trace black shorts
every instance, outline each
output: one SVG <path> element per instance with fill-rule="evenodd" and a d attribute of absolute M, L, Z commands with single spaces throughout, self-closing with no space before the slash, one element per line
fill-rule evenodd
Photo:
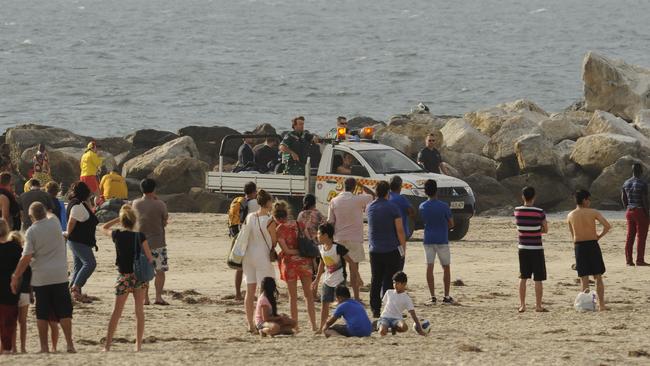
<path fill-rule="evenodd" d="M 579 277 L 582 277 L 592 275 L 602 275 L 606 271 L 600 247 L 597 241 L 584 241 L 575 243 L 575 248 L 576 268 Z"/>
<path fill-rule="evenodd" d="M 330 329 L 337 332 L 339 334 L 346 337 L 351 337 L 351 335 L 348 330 L 347 327 L 347 325 L 341 324 L 334 324 L 336 325 L 332 325 L 329 329 Z"/>
<path fill-rule="evenodd" d="M 547 279 L 544 253 L 544 249 L 519 249 L 519 253 L 520 279 L 529 279 L 532 277 L 534 281 L 543 281 Z"/>
<path fill-rule="evenodd" d="M 42 286 L 33 286 L 36 303 L 36 315 L 38 320 L 48 320 L 72 318 L 72 314 L 73 310 L 72 301 L 68 286 L 68 282 Z"/>

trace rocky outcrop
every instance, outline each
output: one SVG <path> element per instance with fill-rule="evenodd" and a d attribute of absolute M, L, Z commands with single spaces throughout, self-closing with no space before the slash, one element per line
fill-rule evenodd
<path fill-rule="evenodd" d="M 549 117 L 547 113 L 533 102 L 525 100 L 518 100 L 513 102 L 500 104 L 495 107 L 480 110 L 472 112 L 466 113 L 464 118 L 477 129 L 487 136 L 491 136 L 497 133 L 505 122 L 513 117 L 517 117 L 537 124 L 543 120 Z"/>
<path fill-rule="evenodd" d="M 570 140 L 564 140 L 554 146 L 553 147 L 553 153 L 555 156 L 555 160 L 557 164 L 557 169 L 561 176 L 565 177 L 569 177 L 573 175 L 577 172 L 578 168 L 576 164 L 572 162 L 570 158 L 577 142 Z"/>
<path fill-rule="evenodd" d="M 443 145 L 446 149 L 457 152 L 471 153 L 481 155 L 484 147 L 490 139 L 481 133 L 468 122 L 461 118 L 455 118 L 448 121 L 441 130 L 444 140 Z"/>
<path fill-rule="evenodd" d="M 198 188 L 194 188 L 189 191 L 190 192 L 167 195 L 162 195 L 158 196 L 167 204 L 168 212 L 189 212 L 212 213 L 226 213 L 230 204 L 230 199 L 221 194 L 211 192 Z"/>
<path fill-rule="evenodd" d="M 199 152 L 192 138 L 188 136 L 183 136 L 147 151 L 141 155 L 130 160 L 123 164 L 122 175 L 127 178 L 142 179 L 148 176 L 165 160 L 185 157 L 199 159 Z"/>
<path fill-rule="evenodd" d="M 164 160 L 157 166 L 149 176 L 158 183 L 157 191 L 161 194 L 183 193 L 188 192 L 191 188 L 196 187 L 202 188 L 205 187 L 205 179 L 208 169 L 208 165 L 204 162 L 195 158 L 189 157 L 176 157 L 176 158 Z"/>
<path fill-rule="evenodd" d="M 199 158 L 211 166 L 217 164 L 222 141 L 225 136 L 240 134 L 239 132 L 229 127 L 215 126 L 208 127 L 198 126 L 190 126 L 182 128 L 178 132 L 179 136 L 188 136 L 192 138 L 196 144 L 200 154 Z M 241 138 L 227 141 L 223 149 L 223 155 L 236 158 L 238 149 L 242 142 Z"/>
<path fill-rule="evenodd" d="M 75 158 L 57 149 L 50 149 L 48 153 L 51 173 L 53 180 L 61 183 L 66 188 L 70 186 L 73 183 L 79 180 L 80 172 L 79 157 Z M 37 150 L 36 145 L 23 151 L 20 158 L 20 162 L 17 166 L 20 172 L 23 176 L 27 177 L 29 171 L 33 166 L 33 158 Z"/>
<path fill-rule="evenodd" d="M 650 109 L 640 110 L 634 122 L 634 127 L 640 132 L 647 138 L 650 138 Z"/>
<path fill-rule="evenodd" d="M 638 159 L 631 156 L 624 156 L 619 159 L 613 164 L 605 168 L 599 176 L 595 179 L 591 185 L 590 192 L 592 195 L 592 206 L 604 209 L 622 209 L 621 194 L 621 188 L 623 184 L 632 174 L 632 165 L 635 163 L 642 163 L 644 168 L 644 178 L 647 182 L 650 178 L 650 167 Z"/>
<path fill-rule="evenodd" d="M 443 161 L 446 162 L 456 169 L 459 177 L 464 177 L 476 174 L 487 176 L 495 179 L 497 175 L 497 162 L 483 156 L 471 153 L 460 153 L 452 151 L 444 150 L 441 154 Z"/>
<path fill-rule="evenodd" d="M 628 136 L 606 133 L 583 137 L 578 140 L 571 155 L 571 160 L 589 173 L 595 176 L 601 173 L 603 169 L 612 164 L 625 155 L 637 155 L 640 151 L 641 146 L 638 140 Z"/>
<path fill-rule="evenodd" d="M 494 178 L 478 174 L 474 174 L 465 178 L 464 180 L 472 189 L 475 195 L 476 201 L 476 209 L 479 213 L 496 207 L 513 206 L 517 203 L 513 198 L 511 193 L 500 183 Z"/>
<path fill-rule="evenodd" d="M 584 132 L 584 127 L 575 123 L 564 114 L 556 114 L 547 119 L 544 120 L 539 123 L 539 127 L 541 132 L 551 143 L 556 144 L 563 140 L 574 140 L 574 141 L 583 136 Z"/>
<path fill-rule="evenodd" d="M 553 144 L 540 134 L 528 134 L 520 137 L 515 143 L 515 151 L 520 171 L 524 173 L 535 172 L 554 174 L 559 175 L 558 164 L 553 149 Z"/>
<path fill-rule="evenodd" d="M 628 64 L 621 60 L 613 60 L 590 51 L 584 58 L 582 68 L 582 78 L 584 82 L 585 109 L 590 111 L 603 110 L 629 121 L 633 120 L 641 109 L 650 109 L 650 70 L 633 65 Z"/>
<path fill-rule="evenodd" d="M 370 117 L 364 116 L 357 116 L 359 117 L 354 117 L 348 120 L 348 128 L 352 130 L 357 130 L 365 127 L 369 127 L 381 125 L 385 125 L 385 123 L 381 121 L 378 121 Z"/>
<path fill-rule="evenodd" d="M 531 186 L 535 188 L 536 192 L 536 196 L 535 205 L 545 209 L 549 209 L 560 203 L 571 199 L 572 191 L 565 183 L 563 179 L 535 173 L 527 174 L 516 176 L 505 179 L 500 182 L 511 194 L 514 199 L 521 200 L 521 190 L 526 186 Z"/>
<path fill-rule="evenodd" d="M 522 135 L 529 134 L 540 133 L 538 124 L 523 116 L 513 116 L 502 123 L 498 131 L 492 135 L 489 141 L 483 148 L 483 154 L 488 157 L 494 160 L 505 160 L 515 157 L 515 151 L 514 147 L 515 143 Z"/>
<path fill-rule="evenodd" d="M 647 138 L 640 132 L 634 128 L 634 125 L 628 123 L 622 119 L 617 117 L 610 113 L 602 111 L 596 111 L 587 126 L 585 132 L 588 135 L 603 133 L 610 133 L 628 136 L 638 140 L 644 146 L 650 146 L 650 140 Z"/>
<path fill-rule="evenodd" d="M 167 131 L 163 131 L 151 129 L 143 129 L 135 132 L 129 135 L 125 138 L 127 142 L 131 143 L 133 149 L 140 150 L 148 150 L 161 145 L 165 143 L 175 139 L 179 137 L 179 136 L 172 132 Z"/>
<path fill-rule="evenodd" d="M 436 118 L 428 114 L 416 113 L 413 120 L 409 119 L 402 123 L 391 123 L 386 127 L 378 129 L 375 134 L 375 138 L 381 143 L 394 147 L 400 150 L 411 157 L 415 157 L 418 151 L 424 147 L 424 142 L 427 135 L 433 133 L 436 137 L 436 146 L 439 150 L 443 143 L 443 136 L 439 129 L 444 121 Z"/>

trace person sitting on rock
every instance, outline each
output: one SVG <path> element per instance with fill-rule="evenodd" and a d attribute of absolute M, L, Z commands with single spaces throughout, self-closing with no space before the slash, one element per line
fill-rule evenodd
<path fill-rule="evenodd" d="M 32 178 L 39 180 L 42 185 L 47 184 L 51 179 L 51 173 L 49 161 L 49 156 L 46 150 L 45 144 L 38 144 L 38 148 L 32 160 L 33 164 L 33 173 Z"/>
<path fill-rule="evenodd" d="M 100 197 L 104 200 L 109 200 L 113 199 L 126 200 L 128 197 L 128 188 L 124 177 L 121 176 L 119 171 L 117 168 L 113 168 L 111 172 L 103 176 L 100 182 L 99 187 Z"/>
<path fill-rule="evenodd" d="M 305 175 L 305 167 L 309 153 L 310 145 L 313 143 L 318 143 L 318 137 L 310 133 L 304 129 L 305 118 L 302 116 L 292 119 L 292 125 L 293 131 L 290 132 L 285 136 L 280 145 L 280 150 L 282 153 L 282 161 L 285 167 L 284 174 L 295 175 Z"/>
<path fill-rule="evenodd" d="M 239 147 L 238 152 L 238 160 L 233 172 L 256 170 L 255 160 L 255 156 L 253 148 L 254 139 L 248 137 L 243 139 L 243 144 Z M 253 135 L 248 131 L 243 134 L 248 135 Z"/>

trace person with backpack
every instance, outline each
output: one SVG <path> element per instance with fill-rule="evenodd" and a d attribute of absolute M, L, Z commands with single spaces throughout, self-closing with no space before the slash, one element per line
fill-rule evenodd
<path fill-rule="evenodd" d="M 133 293 L 135 304 L 136 326 L 136 333 L 135 352 L 141 351 L 145 322 L 144 305 L 147 283 L 138 280 L 134 272 L 134 261 L 135 255 L 140 248 L 151 264 L 154 260 L 145 235 L 146 234 L 133 230 L 137 223 L 136 213 L 130 205 L 122 205 L 118 217 L 104 224 L 101 228 L 101 232 L 112 239 L 115 245 L 116 253 L 116 264 L 119 273 L 115 287 L 115 293 L 116 297 L 113 311 L 109 323 L 104 348 L 105 353 L 110 351 L 114 334 L 126 303 L 129 293 Z M 118 229 L 112 230 L 111 227 L 118 223 L 122 224 L 123 230 Z"/>
<path fill-rule="evenodd" d="M 231 203 L 228 212 L 228 223 L 230 236 L 233 244 L 249 212 L 256 212 L 259 208 L 256 198 L 257 198 L 257 188 L 255 182 L 249 182 L 244 185 L 244 196 L 236 197 Z M 241 287 L 243 276 L 243 271 L 241 268 L 236 270 L 235 279 L 235 300 L 242 301 L 243 297 L 241 293 Z"/>

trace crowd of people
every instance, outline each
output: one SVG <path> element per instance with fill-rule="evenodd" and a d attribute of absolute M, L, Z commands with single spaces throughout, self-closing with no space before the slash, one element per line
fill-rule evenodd
<path fill-rule="evenodd" d="M 426 305 L 437 305 L 433 268 L 437 257 L 443 269 L 443 304 L 457 303 L 450 294 L 451 256 L 448 233 L 455 224 L 449 205 L 437 198 L 437 182 L 431 178 L 423 184 L 427 199 L 415 208 L 401 195 L 402 179 L 395 175 L 389 181 L 378 181 L 371 190 L 352 177 L 345 179 L 342 191 L 330 200 L 326 215 L 316 208 L 316 196 L 306 194 L 301 212 L 293 213 L 288 204 L 250 182 L 243 187 L 243 196 L 233 199 L 228 214 L 228 223 L 233 245 L 245 245 L 241 267 L 235 271 L 235 298 L 244 302 L 246 323 L 250 332 L 264 337 L 300 332 L 298 289 L 300 284 L 311 331 L 327 336 L 367 337 L 376 331 L 382 336 L 409 330 L 403 315 L 409 313 L 419 334 L 426 335 L 426 323 L 420 321 L 407 290 L 408 277 L 404 271 L 408 237 L 413 233 L 408 222 L 418 215 L 424 224 L 425 275 L 430 297 Z M 124 179 L 115 171 L 98 180 L 101 163 L 95 142 L 90 142 L 81 160 L 81 176 L 68 190 L 66 206 L 59 197 L 60 186 L 53 181 L 45 147 L 39 145 L 34 161 L 34 173 L 22 194 L 16 195 L 12 172 L 0 173 L 0 348 L 3 353 L 13 352 L 26 350 L 28 308 L 35 300 L 37 324 L 41 352 L 57 351 L 60 326 L 69 352 L 75 352 L 72 331 L 73 303 L 90 303 L 95 299 L 83 290 L 96 269 L 97 234 L 96 199 L 126 196 Z M 129 294 L 135 299 L 136 351 L 141 349 L 145 323 L 144 306 L 151 303 L 162 306 L 170 305 L 163 297 L 168 261 L 165 232 L 168 220 L 166 204 L 156 196 L 156 181 L 144 178 L 140 183 L 142 197 L 122 206 L 118 217 L 100 226 L 100 233 L 110 238 L 115 246 L 116 283 L 114 308 L 108 323 L 104 350 L 108 351 Z M 575 250 L 575 267 L 584 291 L 589 291 L 590 275 L 595 279 L 598 310 L 606 310 L 603 276 L 606 270 L 598 241 L 612 228 L 601 213 L 591 207 L 590 192 L 579 190 L 575 193 L 576 208 L 567 215 L 567 222 Z M 543 282 L 547 277 L 542 237 L 548 230 L 545 213 L 535 205 L 535 187 L 524 187 L 521 193 L 523 205 L 515 209 L 514 218 L 519 235 L 520 312 L 526 311 L 526 283 L 531 277 L 535 284 L 535 310 L 543 313 Z M 625 253 L 627 265 L 646 266 L 644 254 L 648 225 L 648 191 L 640 164 L 634 164 L 631 177 L 621 188 L 621 199 L 627 210 L 628 230 Z M 280 145 L 286 169 L 294 174 L 304 167 L 309 145 L 319 138 L 304 132 L 304 118 L 293 119 L 293 130 Z M 141 280 L 135 271 L 137 255 L 144 255 L 154 268 L 155 301 L 150 301 L 148 281 Z M 436 137 L 431 134 L 417 160 L 432 170 L 441 169 L 440 155 L 433 152 Z M 361 291 L 364 282 L 359 266 L 368 260 L 370 264 L 369 310 L 374 322 L 370 320 Z M 289 297 L 289 315 L 278 312 L 278 279 L 285 282 Z M 72 271 L 68 273 L 67 248 L 72 254 Z M 367 218 L 368 243 L 364 244 L 364 218 Z M 263 148 L 274 149 L 275 141 L 267 140 Z M 635 237 L 637 241 L 636 262 L 632 258 Z M 321 304 L 320 319 L 316 315 L 316 305 Z M 242 296 L 242 281 L 246 282 L 246 293 Z M 252 150 L 241 154 L 255 156 L 257 152 Z M 341 127 L 348 122 L 340 118 L 337 122 Z M 338 304 L 330 317 L 330 305 Z M 341 317 L 346 324 L 336 324 Z"/>

